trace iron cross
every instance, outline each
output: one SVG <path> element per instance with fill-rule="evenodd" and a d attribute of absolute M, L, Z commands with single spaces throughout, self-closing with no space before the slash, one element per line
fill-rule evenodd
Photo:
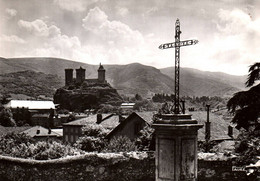
<path fill-rule="evenodd" d="M 177 19 L 175 25 L 175 42 L 171 43 L 162 44 L 158 47 L 161 49 L 175 48 L 175 93 L 174 108 L 174 112 L 175 114 L 179 114 L 180 112 L 180 107 L 179 90 L 180 72 L 180 47 L 185 46 L 194 45 L 198 43 L 198 40 L 190 40 L 180 41 L 180 35 L 181 33 L 180 28 L 180 24 L 179 19 Z"/>

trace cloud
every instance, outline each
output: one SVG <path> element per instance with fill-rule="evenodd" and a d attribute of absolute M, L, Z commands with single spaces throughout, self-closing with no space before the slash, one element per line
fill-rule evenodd
<path fill-rule="evenodd" d="M 122 64 L 139 61 L 141 59 L 144 63 L 147 58 L 148 57 L 144 58 L 149 49 L 149 45 L 144 43 L 150 41 L 145 41 L 145 38 L 140 31 L 134 30 L 126 24 L 119 21 L 109 20 L 107 14 L 98 7 L 94 7 L 96 8 L 91 9 L 87 15 L 82 21 L 82 25 L 88 34 L 90 32 L 94 41 L 89 41 L 86 49 L 84 50 L 94 59 L 99 59 L 101 54 L 104 61 L 108 63 L 120 63 Z"/>
<path fill-rule="evenodd" d="M 81 12 L 85 11 L 88 6 L 101 0 L 72 0 L 74 1 L 68 0 L 54 0 L 54 3 L 58 5 L 59 5 L 60 8 L 68 11 L 77 12 Z"/>
<path fill-rule="evenodd" d="M 112 21 L 108 20 L 108 16 L 101 9 L 97 7 L 96 7 L 92 9 L 91 9 L 87 15 L 82 21 L 83 22 L 82 26 L 88 31 L 96 35 L 97 40 L 101 41 L 103 45 L 103 43 L 109 43 L 111 46 L 111 42 L 114 46 L 120 47 L 135 46 L 135 47 L 140 45 L 144 43 L 144 39 L 142 35 L 139 31 L 135 30 L 133 30 L 127 25 L 119 21 Z"/>
<path fill-rule="evenodd" d="M 41 36 L 46 37 L 50 36 L 51 37 L 55 36 L 61 33 L 60 29 L 57 27 L 53 25 L 49 26 L 42 20 L 40 19 L 38 19 L 31 22 L 22 20 L 20 20 L 18 22 L 18 26 L 21 28 L 23 28 L 37 36 Z"/>
<path fill-rule="evenodd" d="M 13 9 L 6 8 L 5 11 L 10 17 L 13 17 L 17 15 L 17 10 Z"/>
<path fill-rule="evenodd" d="M 93 31 L 97 31 L 102 28 L 101 26 L 107 22 L 108 22 L 108 16 L 102 11 L 97 7 L 94 7 L 96 8 L 90 10 L 87 16 L 82 20 L 83 24 L 82 25 L 86 30 Z"/>
<path fill-rule="evenodd" d="M 240 9 L 230 9 L 232 10 L 219 9 L 217 16 L 215 20 L 217 31 L 213 34 L 212 38 L 205 43 L 202 41 L 192 49 L 191 49 L 189 53 L 193 53 L 194 57 L 198 57 L 198 60 L 196 60 L 196 65 L 192 62 L 193 58 L 191 57 L 187 58 L 187 63 L 194 67 L 204 70 L 217 71 L 221 71 L 228 72 L 234 74 L 241 74 L 241 72 L 246 73 L 249 65 L 259 60 L 260 44 L 258 41 L 260 38 L 260 18 L 253 20 L 247 13 Z M 201 53 L 202 50 L 205 53 Z"/>
<path fill-rule="evenodd" d="M 116 14 L 123 17 L 127 16 L 129 14 L 129 10 L 127 8 L 123 7 L 121 7 L 117 6 L 116 9 Z"/>
<path fill-rule="evenodd" d="M 21 38 L 17 37 L 19 36 L 13 35 L 8 36 L 3 34 L 1 35 L 0 36 L 0 41 L 12 43 L 16 43 L 23 44 L 27 42 Z"/>
<path fill-rule="evenodd" d="M 220 21 L 217 26 L 219 33 L 215 35 L 215 43 L 214 47 L 216 48 L 216 54 L 222 53 L 222 58 L 225 58 L 226 54 L 230 53 L 229 51 L 236 51 L 236 54 L 241 56 L 237 57 L 235 56 L 233 59 L 229 56 L 227 56 L 231 58 L 226 61 L 233 62 L 241 62 L 248 63 L 253 61 L 257 61 L 258 57 L 251 58 L 256 60 L 249 59 L 245 59 L 250 57 L 246 55 L 257 55 L 260 50 L 260 45 L 259 41 L 260 35 L 260 18 L 253 20 L 250 15 L 239 9 L 227 10 L 220 9 L 218 14 Z"/>

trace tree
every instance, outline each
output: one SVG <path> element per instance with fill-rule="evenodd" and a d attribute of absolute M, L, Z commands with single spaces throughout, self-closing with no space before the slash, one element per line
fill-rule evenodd
<path fill-rule="evenodd" d="M 103 151 L 104 152 L 126 152 L 135 151 L 136 149 L 134 142 L 131 141 L 128 137 L 124 136 L 117 136 L 119 137 L 115 137 L 110 140 L 110 141 L 105 147 Z"/>
<path fill-rule="evenodd" d="M 82 128 L 82 132 L 84 136 L 80 137 L 76 142 L 74 146 L 82 150 L 90 152 L 96 151 L 100 151 L 104 148 L 105 144 L 105 140 L 104 139 L 107 133 L 105 129 L 100 125 L 91 124 L 87 124 Z"/>
<path fill-rule="evenodd" d="M 260 84 L 253 86 L 257 81 L 258 80 L 260 80 L 260 64 L 259 62 L 250 66 L 248 78 L 246 82 L 246 87 L 251 87 L 250 89 L 246 91 L 242 91 L 238 92 L 228 101 L 227 105 L 229 112 L 233 113 L 234 117 L 232 121 L 232 122 L 237 124 L 236 128 L 238 129 L 243 128 L 249 131 L 249 128 L 258 129 L 260 128 L 259 118 L 260 114 Z"/>
<path fill-rule="evenodd" d="M 142 151 L 145 150 L 155 150 L 155 140 L 154 129 L 149 125 L 146 126 L 140 131 L 138 136 L 135 142 L 137 146 L 138 150 Z"/>
<path fill-rule="evenodd" d="M 16 124 L 13 118 L 13 115 L 11 110 L 6 108 L 0 108 L 1 109 L 0 112 L 0 124 L 3 126 L 16 126 Z"/>

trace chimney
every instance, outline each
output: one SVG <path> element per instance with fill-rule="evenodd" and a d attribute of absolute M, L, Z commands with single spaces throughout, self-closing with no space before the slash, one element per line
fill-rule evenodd
<path fill-rule="evenodd" d="M 36 134 L 40 134 L 40 130 L 38 129 L 36 132 Z"/>
<path fill-rule="evenodd" d="M 97 119 L 96 123 L 99 124 L 102 122 L 102 114 L 97 114 Z"/>
<path fill-rule="evenodd" d="M 49 127 L 48 132 L 48 134 L 51 134 L 51 129 Z"/>
<path fill-rule="evenodd" d="M 185 100 L 181 100 L 182 106 L 182 113 L 185 114 Z"/>
<path fill-rule="evenodd" d="M 233 127 L 229 125 L 228 128 L 228 137 L 229 135 L 232 139 L 233 137 Z"/>
<path fill-rule="evenodd" d="M 209 111 L 210 105 L 206 105 L 207 109 L 207 120 L 205 124 L 205 139 L 207 144 L 206 148 L 206 152 L 209 151 L 208 148 L 208 142 L 210 141 L 211 131 L 211 127 L 210 129 L 211 123 L 209 120 Z"/>

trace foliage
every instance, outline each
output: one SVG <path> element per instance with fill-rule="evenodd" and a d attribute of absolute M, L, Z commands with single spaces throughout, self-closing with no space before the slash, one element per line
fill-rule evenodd
<path fill-rule="evenodd" d="M 118 106 L 114 106 L 109 104 L 101 104 L 100 106 L 100 110 L 99 108 L 98 113 L 116 113 L 120 112 L 120 110 Z"/>
<path fill-rule="evenodd" d="M 155 146 L 154 129 L 150 126 L 145 126 L 139 133 L 139 134 L 135 142 L 136 146 L 137 144 L 137 149 L 141 151 L 148 150 L 155 150 Z"/>
<path fill-rule="evenodd" d="M 257 156 L 259 156 L 260 154 L 260 140 L 259 133 L 258 133 L 255 131 L 242 131 L 237 138 L 235 145 L 235 152 L 239 155 L 236 161 L 238 165 L 243 165 L 251 163 L 255 163 L 257 160 Z"/>
<path fill-rule="evenodd" d="M 167 94 L 155 94 L 152 98 L 152 99 L 154 102 L 158 102 L 162 103 L 166 101 L 173 101 L 174 99 L 174 94 L 169 95 Z"/>
<path fill-rule="evenodd" d="M 75 114 L 72 113 L 70 114 L 69 115 L 66 122 L 70 122 L 75 120 L 76 118 Z"/>
<path fill-rule="evenodd" d="M 98 151 L 99 152 L 104 148 L 105 144 L 104 139 L 98 137 L 88 136 L 83 136 L 78 139 L 74 145 L 74 147 L 78 148 L 85 151 L 90 152 Z"/>
<path fill-rule="evenodd" d="M 135 96 L 135 100 L 138 101 L 142 101 L 143 99 L 141 95 L 137 94 Z"/>
<path fill-rule="evenodd" d="M 3 126 L 16 126 L 16 124 L 13 118 L 13 115 L 11 110 L 6 108 L 1 108 L 0 115 L 0 124 Z"/>
<path fill-rule="evenodd" d="M 106 152 L 125 152 L 134 151 L 136 150 L 136 146 L 135 146 L 134 142 L 131 141 L 128 137 L 124 136 L 120 136 L 112 138 L 109 142 L 105 147 L 103 151 Z"/>
<path fill-rule="evenodd" d="M 88 124 L 84 126 L 83 126 L 82 130 L 82 134 L 86 136 L 100 137 L 102 138 L 106 136 L 107 134 L 106 128 L 105 130 L 102 125 L 94 124 Z"/>
<path fill-rule="evenodd" d="M 22 96 L 26 99 L 27 98 L 37 98 L 42 95 L 47 96 L 45 97 L 49 98 L 53 97 L 54 91 L 58 88 L 63 85 L 63 82 L 61 78 L 56 75 L 46 74 L 41 72 L 37 72 L 26 70 L 27 71 L 15 72 L 0 75 L 0 85 L 1 83 L 2 87 L 0 90 L 0 94 L 19 94 L 17 95 Z"/>
<path fill-rule="evenodd" d="M 70 155 L 70 156 L 75 155 L 77 155 L 81 153 L 80 151 L 68 145 L 64 145 L 58 142 L 54 141 L 40 141 L 42 142 L 38 142 L 34 145 L 33 146 L 32 152 L 33 154 L 33 158 L 37 160 L 44 160 L 55 159 L 63 157 Z"/>
<path fill-rule="evenodd" d="M 151 101 L 144 99 L 145 100 L 138 101 L 136 102 L 133 109 L 139 111 L 153 111 L 157 110 L 157 108 L 155 104 Z"/>
<path fill-rule="evenodd" d="M 86 124 L 82 129 L 83 136 L 78 139 L 74 145 L 76 147 L 82 150 L 90 152 L 97 151 L 101 151 L 105 145 L 105 141 L 104 139 L 107 134 L 106 130 L 100 125 L 92 124 Z"/>
<path fill-rule="evenodd" d="M 208 143 L 205 141 L 198 141 L 198 151 L 201 152 L 206 152 L 215 153 L 216 151 L 215 152 L 214 148 L 217 144 L 217 142 L 212 140 L 211 139 Z"/>
<path fill-rule="evenodd" d="M 252 87 L 250 89 L 246 91 L 242 91 L 237 93 L 228 101 L 227 105 L 229 112 L 233 113 L 234 115 L 232 122 L 237 124 L 236 128 L 238 129 L 243 128 L 247 130 L 251 127 L 255 128 L 259 126 L 258 119 L 260 115 L 260 84 L 253 86 L 256 81 L 260 79 L 260 63 L 256 63 L 250 67 L 249 72 L 248 79 L 246 83 L 247 88 L 248 87 Z"/>
<path fill-rule="evenodd" d="M 43 160 L 54 159 L 68 156 L 69 155 L 77 155 L 81 153 L 80 151 L 68 145 L 64 145 L 58 142 L 54 141 L 44 141 L 36 142 L 30 137 L 25 134 L 20 134 L 10 133 L 0 137 L 0 154 L 4 155 L 13 156 L 11 157 L 29 158 L 39 160 Z"/>

